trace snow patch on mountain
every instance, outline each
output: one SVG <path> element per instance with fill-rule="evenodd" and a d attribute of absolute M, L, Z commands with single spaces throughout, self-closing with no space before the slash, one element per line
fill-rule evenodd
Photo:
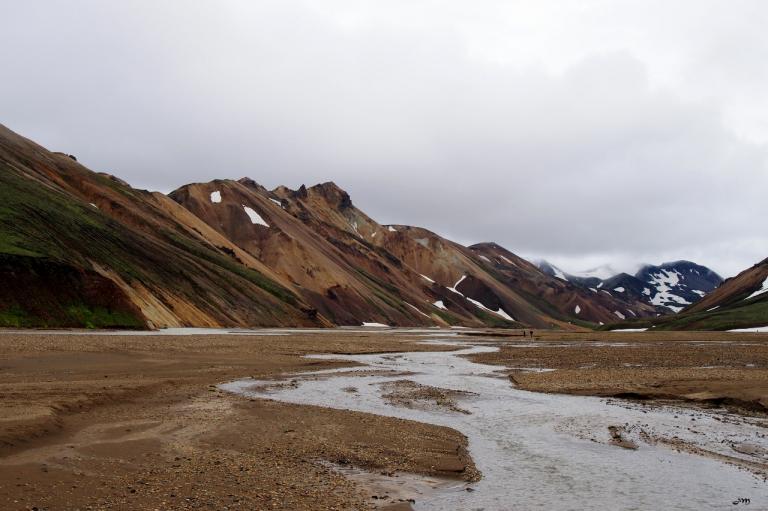
<path fill-rule="evenodd" d="M 210 201 L 213 203 L 221 203 L 222 200 L 220 191 L 217 190 L 210 193 Z"/>
<path fill-rule="evenodd" d="M 265 227 L 269 227 L 269 224 L 254 210 L 246 205 L 242 205 L 252 224 L 257 225 L 261 225 Z"/>
<path fill-rule="evenodd" d="M 466 297 L 467 300 L 475 305 L 479 308 L 500 316 L 501 317 L 510 321 L 516 321 L 500 307 L 497 311 L 495 311 L 487 307 L 480 302 L 471 298 Z"/>
<path fill-rule="evenodd" d="M 537 267 L 546 274 L 554 277 L 564 281 L 569 281 L 564 271 L 545 260 L 541 260 L 536 262 Z M 505 258 L 508 262 L 512 262 Z"/>
<path fill-rule="evenodd" d="M 505 262 L 514 266 L 518 266 L 515 263 L 504 256 L 502 255 L 500 255 L 500 258 L 505 261 Z"/>
<path fill-rule="evenodd" d="M 664 263 L 660 265 L 642 265 L 634 274 L 617 272 L 611 265 L 604 265 L 580 272 L 568 273 L 543 260 L 537 263 L 540 269 L 548 275 L 559 278 L 594 293 L 601 291 L 630 305 L 636 302 L 641 302 L 671 311 L 676 312 L 697 301 L 719 286 L 722 280 L 716 273 L 703 266 L 684 260 Z"/>
<path fill-rule="evenodd" d="M 757 327 L 749 328 L 737 329 L 727 330 L 730 332 L 742 332 L 759 333 L 763 333 L 768 332 L 768 326 L 764 326 L 762 327 Z"/>
<path fill-rule="evenodd" d="M 671 270 L 663 269 L 658 272 L 650 275 L 650 283 L 655 289 L 655 294 L 651 297 L 650 302 L 654 305 L 665 307 L 677 313 L 686 306 L 691 304 L 691 302 L 673 292 L 679 286 L 682 275 L 676 270 Z"/>
<path fill-rule="evenodd" d="M 552 270 L 554 271 L 554 276 L 559 279 L 566 281 L 568 281 L 567 277 L 563 271 L 556 267 L 552 266 Z"/>
<path fill-rule="evenodd" d="M 758 290 L 749 295 L 745 300 L 747 300 L 763 294 L 767 292 L 768 292 L 768 278 L 766 278 L 762 285 L 761 289 Z"/>
<path fill-rule="evenodd" d="M 405 304 L 413 309 L 418 313 L 425 317 L 429 318 L 430 317 L 415 306 L 407 302 L 404 302 Z"/>
<path fill-rule="evenodd" d="M 466 279 L 466 275 L 463 275 L 454 285 L 453 287 L 448 287 L 449 290 L 463 297 L 464 297 L 464 294 L 457 290 L 458 284 L 459 286 L 461 282 Z"/>

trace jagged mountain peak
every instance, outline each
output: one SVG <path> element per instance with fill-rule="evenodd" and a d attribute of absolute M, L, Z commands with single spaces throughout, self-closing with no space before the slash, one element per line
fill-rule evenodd
<path fill-rule="evenodd" d="M 353 205 L 350 196 L 347 192 L 332 181 L 328 181 L 307 187 L 304 183 L 298 189 L 294 190 L 286 186 L 281 185 L 272 190 L 272 193 L 281 198 L 291 198 L 305 201 L 310 200 L 323 200 L 330 206 L 340 210 L 350 209 Z"/>
<path fill-rule="evenodd" d="M 250 189 L 255 190 L 261 193 L 269 193 L 267 189 L 253 179 L 249 177 L 243 177 L 239 179 L 238 178 L 237 182 Z"/>
<path fill-rule="evenodd" d="M 329 181 L 312 186 L 308 190 L 309 196 L 318 195 L 328 201 L 330 205 L 339 209 L 340 210 L 345 210 L 352 207 L 352 202 L 350 196 L 347 192 L 331 181 Z"/>
<path fill-rule="evenodd" d="M 123 181 L 95 173 L 64 155 L 56 155 L 17 135 L 0 129 L 0 194 L 10 206 L 0 211 L 0 233 L 13 242 L 8 264 L 16 274 L 25 275 L 34 267 L 26 257 L 54 257 L 65 265 L 51 288 L 87 289 L 93 281 L 122 296 L 125 313 L 135 320 L 160 325 L 228 326 L 239 325 L 359 325 L 367 321 L 396 325 L 534 326 L 540 328 L 580 328 L 635 315 L 648 317 L 658 311 L 646 303 L 632 298 L 629 284 L 602 290 L 581 288 L 553 265 L 548 269 L 557 279 L 493 241 L 466 247 L 423 228 L 406 225 L 380 225 L 352 203 L 349 194 L 332 181 L 293 190 L 282 185 L 270 191 L 250 177 L 187 184 L 166 195 L 136 190 Z M 0 294 L 0 309 L 20 306 Z M 52 235 L 49 224 L 73 226 Z M 86 306 L 102 306 L 86 300 Z M 617 279 L 632 279 L 623 273 Z"/>
<path fill-rule="evenodd" d="M 0 290 L 0 311 L 13 311 L 13 318 L 0 314 L 6 326 L 89 326 L 99 327 L 204 326 L 331 325 L 329 320 L 320 317 L 291 287 L 291 283 L 164 194 L 144 192 L 90 170 L 68 158 L 57 156 L 19 136 L 6 136 L 0 130 L 0 193 L 5 208 L 0 216 L 0 238 L 7 241 L 0 249 L 2 279 L 12 283 Z M 187 185 L 175 193 L 197 193 L 200 204 L 211 203 L 206 187 L 223 190 L 240 184 L 223 180 L 216 184 Z M 25 293 L 2 292 L 23 288 Z"/>
<path fill-rule="evenodd" d="M 273 194 L 283 197 L 287 197 L 293 194 L 294 190 L 291 189 L 284 185 L 280 185 L 275 188 L 272 191 Z"/>
<path fill-rule="evenodd" d="M 333 181 L 326 181 L 324 182 L 315 184 L 309 187 L 310 191 L 311 190 L 317 191 L 325 193 L 334 193 L 338 194 L 342 193 L 346 193 L 346 191 L 340 187 Z"/>

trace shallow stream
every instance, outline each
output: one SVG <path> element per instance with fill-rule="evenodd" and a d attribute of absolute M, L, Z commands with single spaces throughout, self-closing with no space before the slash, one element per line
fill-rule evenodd
<path fill-rule="evenodd" d="M 243 380 L 222 385 L 222 389 L 250 396 L 266 397 L 286 402 L 360 411 L 447 426 L 464 433 L 469 439 L 469 451 L 483 477 L 477 484 L 455 486 L 418 498 L 414 506 L 418 510 L 571 510 L 640 509 L 645 510 L 768 509 L 768 483 L 751 472 L 724 462 L 726 456 L 749 462 L 768 462 L 768 431 L 760 420 L 735 416 L 722 410 L 699 411 L 678 407 L 652 407 L 588 397 L 534 393 L 516 389 L 499 372 L 500 367 L 474 363 L 461 356 L 496 350 L 494 346 L 475 342 L 462 344 L 460 351 L 407 353 L 376 355 L 325 355 L 312 357 L 353 361 L 368 365 L 364 376 L 356 375 L 357 369 L 341 369 L 296 375 L 298 385 L 280 386 L 278 382 Z M 420 384 L 475 393 L 457 402 L 468 414 L 436 408 L 416 409 L 394 406 L 382 398 L 382 384 L 406 378 Z M 608 426 L 623 427 L 623 437 L 639 446 L 633 450 L 612 445 Z M 679 451 L 666 443 L 653 440 L 658 438 L 684 443 L 708 455 Z M 387 372 L 371 375 L 370 368 Z M 460 344 L 446 340 L 440 344 Z"/>

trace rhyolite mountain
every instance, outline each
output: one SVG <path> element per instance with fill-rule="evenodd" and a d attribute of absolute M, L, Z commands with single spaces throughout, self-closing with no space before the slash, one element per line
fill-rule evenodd
<path fill-rule="evenodd" d="M 145 328 L 180 326 L 305 326 L 322 327 L 371 323 L 420 326 L 491 326 L 553 328 L 590 327 L 624 318 L 656 315 L 655 307 L 611 293 L 595 292 L 547 275 L 534 265 L 492 242 L 466 247 L 419 227 L 380 224 L 358 209 L 346 192 L 331 182 L 293 190 L 282 186 L 269 191 L 250 178 L 184 185 L 168 195 L 136 189 L 116 177 L 87 169 L 68 154 L 51 152 L 0 125 L 0 301 L 0 326 Z"/>
<path fill-rule="evenodd" d="M 192 325 L 197 326 L 241 325 L 324 326 L 332 324 L 320 316 L 276 273 L 163 194 L 134 189 L 116 177 L 90 171 L 65 154 L 52 153 L 0 125 L 0 281 L 0 326 L 120 327 L 131 328 Z"/>
<path fill-rule="evenodd" d="M 623 296 L 617 296 L 580 287 L 564 280 L 552 277 L 541 271 L 532 263 L 516 256 L 495 243 L 482 243 L 470 247 L 493 273 L 508 286 L 515 289 L 528 300 L 547 310 L 553 310 L 562 315 L 571 316 L 593 322 L 610 323 L 626 317 L 645 317 L 657 314 L 655 309 L 641 301 L 627 299 Z"/>
<path fill-rule="evenodd" d="M 587 272 L 575 275 L 566 273 L 547 261 L 541 261 L 537 264 L 541 270 L 550 275 L 594 292 L 602 292 L 621 297 L 631 302 L 642 302 L 657 308 L 660 313 L 679 312 L 686 307 L 699 301 L 706 295 L 716 289 L 723 281 L 721 277 L 707 267 L 688 261 L 681 260 L 657 265 L 643 265 L 634 276 L 627 273 L 608 275 L 605 268 L 600 271 Z"/>
<path fill-rule="evenodd" d="M 511 325 L 517 323 L 542 327 L 569 327 L 573 323 L 605 323 L 622 318 L 624 314 L 643 316 L 655 313 L 653 308 L 589 293 L 551 278 L 526 261 L 493 243 L 464 247 L 423 228 L 401 225 L 381 225 L 357 208 L 346 192 L 331 182 L 293 190 L 283 187 L 269 191 L 247 177 L 238 181 L 223 180 L 186 185 L 171 193 L 170 197 L 285 278 L 294 281 L 301 296 L 335 324 L 358 324 L 368 322 L 403 324 L 404 319 L 397 316 L 398 305 L 428 324 L 462 324 Z M 375 309 L 366 308 L 366 303 L 376 303 Z"/>

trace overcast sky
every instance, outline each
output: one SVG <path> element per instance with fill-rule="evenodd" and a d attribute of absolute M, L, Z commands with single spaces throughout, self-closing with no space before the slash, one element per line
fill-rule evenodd
<path fill-rule="evenodd" d="M 547 258 L 570 272 L 606 263 L 627 270 L 636 264 L 686 258 L 708 265 L 728 277 L 768 256 L 768 93 L 768 2 L 731 0 L 425 1 L 412 0 L 220 1 L 0 1 L 0 123 L 54 150 L 71 152 L 92 169 L 114 173 L 137 187 L 168 191 L 188 182 L 249 176 L 268 187 L 334 181 L 350 193 L 355 204 L 381 222 L 420 225 L 464 243 L 494 241 L 527 258 Z"/>

